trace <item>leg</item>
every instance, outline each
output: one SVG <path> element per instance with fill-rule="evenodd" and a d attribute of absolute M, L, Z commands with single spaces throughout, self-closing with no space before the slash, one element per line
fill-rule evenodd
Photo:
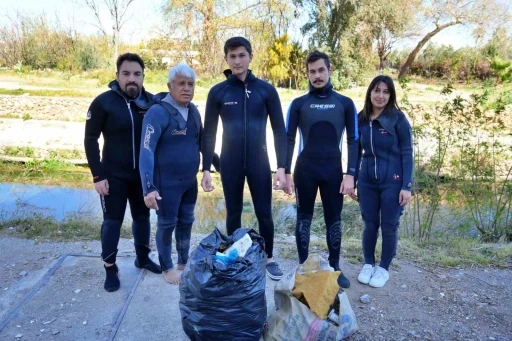
<path fill-rule="evenodd" d="M 362 235 L 362 244 L 365 263 L 373 266 L 375 263 L 375 251 L 378 235 L 378 231 L 380 224 L 380 214 L 381 206 L 378 185 L 364 184 L 359 181 L 358 188 L 359 201 L 363 222 L 364 220 L 364 229 Z"/>
<path fill-rule="evenodd" d="M 313 215 L 315 201 L 318 189 L 318 185 L 314 178 L 307 171 L 302 165 L 304 163 L 298 161 L 299 165 L 295 167 L 294 176 L 294 182 L 296 185 L 296 193 L 297 217 L 295 235 L 300 264 L 304 263 L 308 257 L 309 252 L 310 234 L 310 227 Z"/>
<path fill-rule="evenodd" d="M 195 205 L 197 200 L 198 192 L 197 182 L 193 182 L 195 183 L 184 193 L 179 207 L 177 228 L 175 233 L 177 253 L 178 253 L 178 264 L 177 266 L 178 270 L 183 270 L 188 260 L 190 247 L 191 231 L 194 220 L 194 213 Z"/>
<path fill-rule="evenodd" d="M 272 199 L 272 175 L 270 169 L 267 170 L 261 169 L 258 171 L 250 172 L 247 177 L 248 185 L 253 202 L 256 217 L 258 221 L 259 233 L 263 238 L 265 242 L 265 250 L 268 259 L 272 259 L 273 255 L 274 226 L 272 216 L 272 207 L 271 203 Z"/>
<path fill-rule="evenodd" d="M 397 186 L 388 187 L 383 190 L 381 194 L 381 222 L 382 244 L 382 254 L 380 263 L 380 267 L 387 271 L 396 253 L 398 241 L 398 229 L 400 217 L 403 211 L 403 207 L 400 206 L 398 200 L 401 188 Z"/>
<path fill-rule="evenodd" d="M 326 239 L 329 251 L 329 265 L 337 271 L 341 268 L 339 264 L 342 234 L 341 221 L 341 213 L 343 205 L 343 195 L 339 191 L 342 179 L 342 174 L 341 167 L 335 167 L 332 172 L 327 173 L 329 175 L 320 185 L 320 192 L 322 203 L 326 228 Z"/>
<path fill-rule="evenodd" d="M 241 218 L 243 207 L 243 193 L 245 181 L 245 176 L 242 169 L 236 168 L 231 172 L 226 169 L 221 174 L 221 179 L 225 198 L 227 215 L 226 218 L 226 226 L 227 234 L 230 235 L 237 229 L 241 227 Z"/>
<path fill-rule="evenodd" d="M 106 273 L 106 279 L 104 283 L 104 289 L 110 292 L 118 290 L 120 286 L 118 274 L 118 269 L 116 263 L 117 248 L 120 236 L 120 231 L 123 220 L 127 202 L 127 191 L 126 184 L 122 181 L 112 177 L 108 179 L 109 185 L 109 195 L 100 197 L 103 213 L 104 220 L 101 229 L 102 257 Z"/>
<path fill-rule="evenodd" d="M 150 215 L 149 210 L 145 205 L 140 181 L 137 180 L 129 184 L 128 188 L 128 198 L 130 205 L 130 209 L 132 217 L 132 232 L 134 239 L 134 243 L 137 257 L 134 263 L 137 268 L 144 268 L 154 273 L 161 273 L 161 268 L 149 258 L 150 246 Z"/>
<path fill-rule="evenodd" d="M 156 238 L 156 242 L 159 255 L 159 259 L 163 276 L 166 281 L 171 284 L 178 284 L 180 280 L 180 274 L 176 272 L 174 268 L 173 263 L 171 256 L 172 248 L 172 234 L 177 225 L 176 221 L 177 219 L 162 217 L 158 216 Z"/>

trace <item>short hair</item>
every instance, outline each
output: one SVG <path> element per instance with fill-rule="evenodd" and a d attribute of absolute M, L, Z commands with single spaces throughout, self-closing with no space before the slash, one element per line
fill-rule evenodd
<path fill-rule="evenodd" d="M 318 51 L 319 50 L 314 50 L 308 55 L 305 62 L 306 70 L 308 70 L 308 64 L 315 62 L 318 60 L 323 59 L 325 62 L 327 69 L 330 69 L 330 63 L 329 56 L 325 53 Z"/>
<path fill-rule="evenodd" d="M 227 56 L 228 51 L 234 49 L 235 49 L 241 46 L 245 47 L 249 54 L 250 55 L 252 55 L 252 50 L 251 43 L 246 38 L 239 36 L 235 37 L 233 37 L 227 40 L 224 45 L 224 55 Z"/>
<path fill-rule="evenodd" d="M 124 61 L 137 62 L 141 67 L 143 71 L 145 67 L 144 62 L 141 57 L 137 54 L 128 52 L 121 55 L 117 58 L 116 66 L 117 68 L 117 72 L 119 72 L 121 66 Z"/>
<path fill-rule="evenodd" d="M 195 72 L 188 64 L 184 63 L 179 63 L 170 69 L 168 75 L 168 84 L 172 84 L 173 80 L 175 79 L 177 75 L 181 75 L 188 78 L 192 78 L 195 82 L 196 78 L 196 74 Z"/>

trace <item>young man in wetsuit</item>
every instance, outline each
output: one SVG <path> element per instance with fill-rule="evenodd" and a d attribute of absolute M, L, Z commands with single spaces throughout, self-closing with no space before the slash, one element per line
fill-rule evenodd
<path fill-rule="evenodd" d="M 289 194 L 296 193 L 297 207 L 296 240 L 300 264 L 304 263 L 308 257 L 311 224 L 317 191 L 320 190 L 326 228 L 326 236 L 329 253 L 329 263 L 336 271 L 340 271 L 341 225 L 341 214 L 343 203 L 342 190 L 354 194 L 354 178 L 358 154 L 358 139 L 357 114 L 353 100 L 334 91 L 330 81 L 331 70 L 329 58 L 325 53 L 314 51 L 306 58 L 306 69 L 309 82 L 309 92 L 293 101 L 289 109 L 287 120 L 287 132 L 288 142 L 285 192 Z M 341 159 L 341 151 L 342 139 L 345 129 L 347 133 L 348 159 L 345 178 L 343 174 Z M 291 166 L 296 139 L 297 127 L 300 131 L 301 139 L 293 179 L 291 175 Z M 344 288 L 349 288 L 350 282 L 342 272 L 338 279 L 338 284 Z"/>
<path fill-rule="evenodd" d="M 275 176 L 273 188 L 277 190 L 283 189 L 285 184 L 286 142 L 286 133 L 280 100 L 276 90 L 272 85 L 256 77 L 248 68 L 253 56 L 250 42 L 242 37 L 233 37 L 226 41 L 224 47 L 225 60 L 230 68 L 224 72 L 227 79 L 213 87 L 209 92 L 206 105 L 204 129 L 202 139 L 203 161 L 203 177 L 201 185 L 205 191 L 213 190 L 211 175 L 209 171 L 214 153 L 218 120 L 222 118 L 223 130 L 222 149 L 220 157 L 221 178 L 227 210 L 226 227 L 229 235 L 241 226 L 241 217 L 243 206 L 243 192 L 246 177 L 259 226 L 259 233 L 264 238 L 267 257 L 266 272 L 272 280 L 280 280 L 283 274 L 278 265 L 273 259 L 274 226 L 271 212 L 272 186 L 272 176 L 267 152 L 266 135 L 267 119 L 270 119 L 274 137 L 278 168 Z"/>

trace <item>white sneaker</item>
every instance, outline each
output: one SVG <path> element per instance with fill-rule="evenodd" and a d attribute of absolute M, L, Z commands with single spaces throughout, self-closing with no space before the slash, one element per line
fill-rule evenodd
<path fill-rule="evenodd" d="M 369 283 L 370 286 L 377 288 L 383 287 L 388 280 L 389 278 L 389 272 L 383 268 L 377 265 Z"/>
<path fill-rule="evenodd" d="M 372 277 L 374 270 L 374 266 L 370 264 L 365 264 L 362 269 L 358 277 L 358 281 L 363 284 L 368 284 L 370 281 Z"/>

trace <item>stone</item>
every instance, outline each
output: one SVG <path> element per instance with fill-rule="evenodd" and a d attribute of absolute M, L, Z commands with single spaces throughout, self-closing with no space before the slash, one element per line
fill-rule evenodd
<path fill-rule="evenodd" d="M 371 302 L 371 297 L 367 294 L 363 295 L 360 298 L 360 300 L 361 302 L 366 304 Z"/>

